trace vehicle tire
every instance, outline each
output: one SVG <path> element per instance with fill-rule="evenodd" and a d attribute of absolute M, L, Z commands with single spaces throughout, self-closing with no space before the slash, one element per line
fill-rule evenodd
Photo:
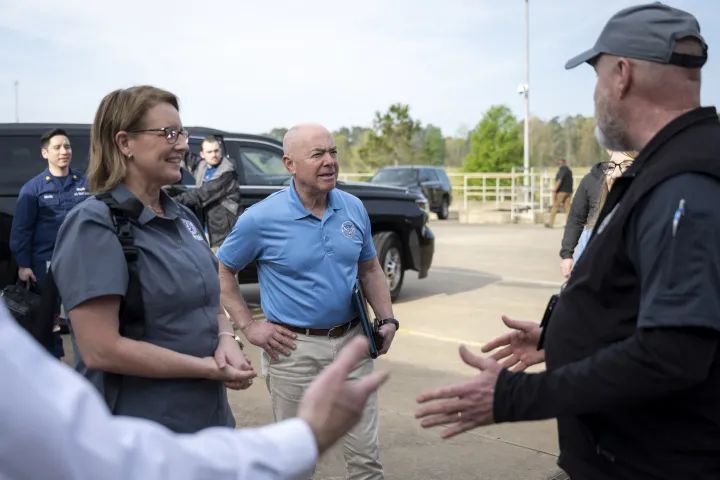
<path fill-rule="evenodd" d="M 379 262 L 387 281 L 390 291 L 391 299 L 393 302 L 398 298 L 404 279 L 404 266 L 402 262 L 402 244 L 397 234 L 385 231 L 377 233 L 373 235 L 373 240 Z"/>
<path fill-rule="evenodd" d="M 449 200 L 447 196 L 444 196 L 441 203 L 440 209 L 437 215 L 440 220 L 446 220 L 449 216 Z"/>

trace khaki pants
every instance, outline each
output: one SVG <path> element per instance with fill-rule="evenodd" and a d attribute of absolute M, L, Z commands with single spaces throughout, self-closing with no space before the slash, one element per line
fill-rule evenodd
<path fill-rule="evenodd" d="M 364 335 L 359 324 L 342 337 L 336 338 L 298 334 L 295 340 L 296 348 L 288 357 L 280 353 L 277 361 L 271 358 L 263 350 L 261 361 L 261 373 L 265 378 L 267 387 L 271 395 L 274 418 L 276 422 L 296 416 L 299 403 L 304 392 L 317 375 L 336 358 L 341 349 L 357 335 Z M 376 391 L 369 399 L 360 422 L 342 439 L 346 469 L 346 480 L 378 480 L 384 478 L 382 465 L 379 459 L 379 442 L 378 399 Z M 368 356 L 349 377 L 356 378 L 370 374 L 373 370 L 373 360 Z M 311 474 L 308 479 L 314 478 L 314 468 Z"/>
<path fill-rule="evenodd" d="M 566 215 L 570 212 L 571 200 L 572 194 L 569 192 L 558 192 L 553 199 L 549 221 L 546 224 L 553 227 L 555 219 L 559 206 L 562 204 Z"/>

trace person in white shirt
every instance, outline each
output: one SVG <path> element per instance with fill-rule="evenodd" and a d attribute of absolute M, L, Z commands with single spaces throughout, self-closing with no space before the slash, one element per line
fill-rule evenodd
<path fill-rule="evenodd" d="M 260 428 L 232 429 L 212 426 L 193 434 L 177 434 L 161 425 L 145 419 L 112 415 L 96 388 L 76 372 L 51 356 L 11 317 L 4 303 L 0 298 L 0 378 L 3 382 L 0 403 L 0 480 L 51 479 L 155 480 L 226 479 L 279 480 L 300 478 L 313 468 L 318 458 L 359 421 L 369 395 L 377 390 L 389 377 L 386 372 L 376 372 L 359 380 L 347 381 L 348 375 L 367 354 L 369 344 L 360 336 L 342 350 L 338 357 L 305 392 L 297 417 Z"/>

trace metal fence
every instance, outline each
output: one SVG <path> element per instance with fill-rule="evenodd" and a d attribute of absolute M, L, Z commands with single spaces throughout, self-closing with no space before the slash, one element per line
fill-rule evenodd
<path fill-rule="evenodd" d="M 490 203 L 496 210 L 510 210 L 512 218 L 525 215 L 532 217 L 539 212 L 546 212 L 552 204 L 552 192 L 555 182 L 556 169 L 542 168 L 532 168 L 526 173 L 523 168 L 515 168 L 509 173 L 459 173 L 447 172 L 452 184 L 454 202 L 450 209 L 468 211 L 478 204 L 487 207 Z M 340 180 L 351 181 L 364 181 L 370 178 L 374 173 L 340 173 Z M 586 172 L 573 174 L 575 190 Z"/>

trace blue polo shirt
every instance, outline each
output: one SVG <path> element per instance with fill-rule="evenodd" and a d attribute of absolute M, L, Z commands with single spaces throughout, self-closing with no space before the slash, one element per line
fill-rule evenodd
<path fill-rule="evenodd" d="M 321 220 L 304 207 L 295 189 L 294 180 L 288 188 L 275 193 L 245 210 L 217 253 L 218 259 L 231 269 L 240 270 L 254 260 L 257 266 L 261 297 L 261 307 L 268 320 L 306 328 L 327 328 L 347 322 L 356 316 L 352 303 L 351 292 L 357 276 L 359 262 L 365 262 L 376 256 L 368 214 L 360 199 L 346 192 L 336 189 L 329 192 L 327 208 Z"/>

